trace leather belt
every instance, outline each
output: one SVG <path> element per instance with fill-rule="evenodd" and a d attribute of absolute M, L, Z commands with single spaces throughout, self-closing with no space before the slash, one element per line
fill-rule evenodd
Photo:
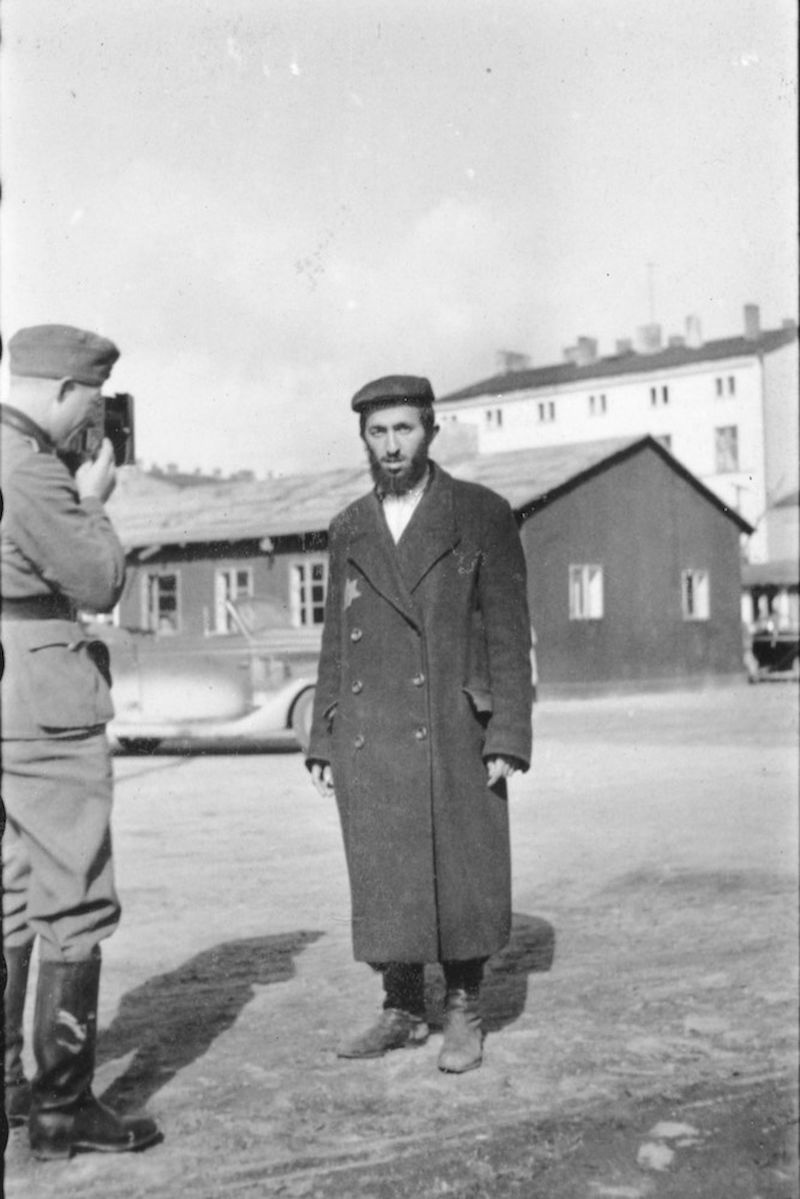
<path fill-rule="evenodd" d="M 69 600 L 62 596 L 54 595 L 45 595 L 18 599 L 1 598 L 0 603 L 0 616 L 5 620 L 23 620 L 27 621 L 61 619 L 70 620 L 74 619 L 74 609 Z"/>

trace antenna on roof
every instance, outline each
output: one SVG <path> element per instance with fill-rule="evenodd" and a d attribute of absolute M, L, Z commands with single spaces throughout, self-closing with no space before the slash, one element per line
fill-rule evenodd
<path fill-rule="evenodd" d="M 655 265 L 651 260 L 647 265 L 648 308 L 649 312 L 649 322 L 652 326 L 655 322 Z"/>

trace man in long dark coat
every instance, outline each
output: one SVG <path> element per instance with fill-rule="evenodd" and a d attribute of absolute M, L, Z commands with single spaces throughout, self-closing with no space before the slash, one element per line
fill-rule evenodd
<path fill-rule="evenodd" d="M 530 623 L 527 606 L 525 561 L 513 514 L 507 502 L 484 487 L 455 480 L 427 457 L 436 431 L 432 390 L 427 378 L 394 375 L 368 384 L 353 397 L 376 488 L 335 517 L 329 532 L 329 587 L 308 765 L 320 794 L 336 793 L 351 887 L 354 956 L 383 972 L 385 999 L 379 1022 L 338 1050 L 342 1057 L 375 1057 L 390 1049 L 422 1044 L 428 1037 L 424 1001 L 424 963 L 441 962 L 447 988 L 440 1070 L 459 1073 L 480 1065 L 483 1052 L 478 999 L 484 961 L 508 942 L 511 916 L 507 777 L 529 766 L 531 747 Z"/>

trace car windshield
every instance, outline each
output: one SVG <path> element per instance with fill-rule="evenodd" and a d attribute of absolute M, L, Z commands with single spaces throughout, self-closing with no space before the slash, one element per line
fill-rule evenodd
<path fill-rule="evenodd" d="M 245 636 L 255 637 L 274 628 L 289 628 L 291 623 L 289 610 L 273 599 L 255 597 L 228 602 L 228 606 Z"/>

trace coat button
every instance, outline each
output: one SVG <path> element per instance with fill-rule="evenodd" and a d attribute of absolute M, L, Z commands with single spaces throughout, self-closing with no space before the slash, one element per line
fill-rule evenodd
<path fill-rule="evenodd" d="M 363 689 L 363 682 L 360 680 L 355 680 L 351 686 L 351 690 L 353 694 L 359 694 Z"/>
<path fill-rule="evenodd" d="M 351 641 L 356 642 L 360 641 L 363 635 L 362 629 L 355 627 L 351 630 L 350 637 Z"/>
<path fill-rule="evenodd" d="M 363 734 L 357 734 L 353 740 L 353 744 L 354 748 L 358 749 L 362 748 L 365 744 L 365 738 Z"/>
<path fill-rule="evenodd" d="M 423 725 L 418 727 L 415 731 L 415 737 L 418 741 L 422 741 L 427 739 L 428 735 L 428 730 L 426 726 Z"/>
<path fill-rule="evenodd" d="M 412 678 L 412 684 L 416 687 L 420 687 L 424 685 L 425 681 L 425 677 L 424 673 L 420 672 Z"/>

